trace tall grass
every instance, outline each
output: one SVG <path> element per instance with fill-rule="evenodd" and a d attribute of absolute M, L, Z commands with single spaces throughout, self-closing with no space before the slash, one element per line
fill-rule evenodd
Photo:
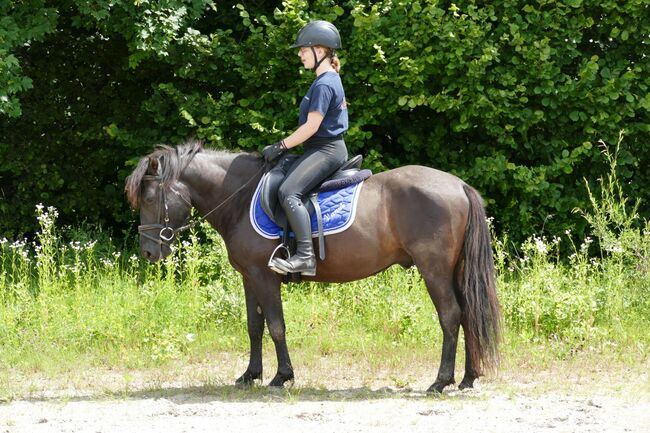
<path fill-rule="evenodd" d="M 40 229 L 34 242 L 0 240 L 0 363 L 6 368 L 28 371 L 50 371 L 96 365 L 130 368 L 154 366 L 176 359 L 189 360 L 217 351 L 248 351 L 243 291 L 240 277 L 229 265 L 222 239 L 204 223 L 177 246 L 173 256 L 153 266 L 138 258 L 128 247 L 119 246 L 102 230 L 58 229 L 56 208 L 35 207 Z M 514 354 L 522 342 L 543 346 L 553 358 L 566 358 L 582 352 L 616 353 L 631 361 L 648 358 L 650 339 L 646 330 L 650 324 L 650 225 L 637 217 L 637 204 L 629 206 L 616 177 L 616 153 L 603 148 L 612 170 L 596 187 L 587 184 L 592 208 L 578 210 L 591 226 L 594 239 L 587 237 L 577 242 L 569 231 L 552 237 L 534 236 L 515 249 L 508 245 L 507 235 L 494 236 L 499 293 L 506 324 L 505 353 Z M 318 356 L 340 351 L 355 355 L 381 354 L 401 348 L 428 353 L 437 360 L 441 337 L 435 312 L 417 270 L 393 267 L 374 277 L 345 285 L 306 283 L 282 287 L 290 348 L 302 348 Z"/>
<path fill-rule="evenodd" d="M 3 239 L 0 252 L 0 360 L 6 365 L 22 368 L 46 369 L 69 365 L 68 360 L 86 358 L 91 363 L 137 365 L 160 362 L 182 356 L 206 330 L 220 330 L 212 337 L 226 348 L 243 337 L 228 329 L 237 329 L 241 314 L 241 294 L 233 272 L 227 264 L 222 243 L 212 243 L 210 252 L 198 246 L 200 240 L 194 232 L 171 259 L 156 265 L 146 265 L 137 256 L 124 254 L 107 238 L 102 243 L 103 256 L 97 250 L 97 242 L 64 241 L 55 228 L 56 209 L 39 206 L 35 209 L 41 229 L 34 244 L 23 241 L 11 243 Z M 211 259 L 203 258 L 205 252 Z"/>
<path fill-rule="evenodd" d="M 85 359 L 90 364 L 123 365 L 127 367 L 149 366 L 170 360 L 201 355 L 204 351 L 225 350 L 246 350 L 248 346 L 244 300 L 241 278 L 228 263 L 224 244 L 219 236 L 204 223 L 175 249 L 174 255 L 152 266 L 134 255 L 123 254 L 108 238 L 101 242 L 102 256 L 98 251 L 98 242 L 64 241 L 55 224 L 56 210 L 38 205 L 36 212 L 41 228 L 34 243 L 3 241 L 0 251 L 0 360 L 4 365 L 24 369 L 68 368 L 71 360 Z M 416 269 L 402 270 L 391 268 L 379 276 L 349 285 L 333 285 L 306 283 L 284 287 L 284 299 L 289 331 L 289 343 L 294 347 L 308 347 L 323 355 L 338 350 L 362 352 L 373 350 L 379 345 L 390 347 L 407 342 L 433 341 L 438 338 L 433 307 Z"/>
<path fill-rule="evenodd" d="M 529 239 L 516 251 L 507 251 L 505 239 L 495 239 L 495 243 L 501 300 L 508 329 L 515 335 L 534 341 L 554 342 L 559 358 L 584 350 L 615 351 L 638 360 L 647 358 L 650 347 L 650 339 L 645 331 L 650 323 L 650 222 L 640 220 L 637 210 L 639 203 L 630 206 L 616 175 L 617 157 L 622 138 L 622 133 L 613 154 L 603 142 L 601 147 L 610 169 L 606 177 L 598 180 L 598 193 L 585 181 L 591 204 L 591 209 L 576 209 L 589 224 L 594 238 L 587 236 L 577 245 L 570 231 L 551 237 L 535 236 Z M 561 255 L 560 250 L 569 252 Z"/>

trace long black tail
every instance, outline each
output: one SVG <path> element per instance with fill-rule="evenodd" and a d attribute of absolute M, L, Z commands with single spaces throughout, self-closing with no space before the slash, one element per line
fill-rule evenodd
<path fill-rule="evenodd" d="M 478 374 L 485 369 L 491 370 L 498 365 L 498 348 L 501 337 L 501 313 L 496 291 L 495 267 L 492 252 L 491 239 L 482 198 L 476 190 L 468 185 L 463 185 L 464 190 L 470 202 L 468 222 L 466 230 L 463 251 L 463 273 L 461 279 L 461 291 L 465 301 L 465 312 L 467 325 L 465 338 L 470 342 L 468 346 L 474 366 Z"/>

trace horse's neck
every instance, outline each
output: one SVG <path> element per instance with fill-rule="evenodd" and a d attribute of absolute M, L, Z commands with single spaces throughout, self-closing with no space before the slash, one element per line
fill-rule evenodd
<path fill-rule="evenodd" d="M 232 225 L 241 222 L 248 211 L 248 206 L 242 206 L 243 202 L 249 204 L 252 196 L 261 166 L 259 162 L 242 154 L 212 153 L 201 153 L 196 155 L 192 162 L 186 169 L 183 181 L 189 187 L 192 197 L 192 202 L 200 215 L 207 215 L 206 219 L 222 234 L 232 229 Z"/>

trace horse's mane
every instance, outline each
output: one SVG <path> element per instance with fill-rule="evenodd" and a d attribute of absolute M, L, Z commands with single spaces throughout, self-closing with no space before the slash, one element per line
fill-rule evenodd
<path fill-rule="evenodd" d="M 142 182 L 145 175 L 158 175 L 163 184 L 168 185 L 178 179 L 183 171 L 198 153 L 207 153 L 218 158 L 232 159 L 234 155 L 239 158 L 244 157 L 239 161 L 248 161 L 252 164 L 259 165 L 262 161 L 260 156 L 257 152 L 247 153 L 238 153 L 225 150 L 207 149 L 203 147 L 203 142 L 195 139 L 191 139 L 175 147 L 162 144 L 157 145 L 152 153 L 140 159 L 134 171 L 125 180 L 125 191 L 128 201 L 133 209 L 139 208 Z M 149 173 L 151 160 L 159 160 L 158 173 Z"/>
<path fill-rule="evenodd" d="M 160 161 L 159 175 L 162 183 L 167 184 L 177 180 L 183 170 L 189 163 L 196 154 L 204 150 L 202 141 L 191 139 L 184 143 L 175 147 L 160 144 L 156 146 L 155 150 L 145 157 L 141 158 L 133 172 L 126 178 L 125 191 L 128 200 L 133 209 L 137 209 L 140 204 L 140 196 L 142 180 L 145 175 L 154 173 L 147 173 L 150 165 L 150 161 L 156 159 Z"/>

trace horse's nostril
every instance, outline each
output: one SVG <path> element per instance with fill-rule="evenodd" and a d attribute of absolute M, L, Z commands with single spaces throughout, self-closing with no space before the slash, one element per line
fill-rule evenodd
<path fill-rule="evenodd" d="M 153 263 L 159 260 L 160 256 L 153 251 L 145 249 L 141 250 L 142 257 L 144 258 L 150 262 Z"/>

